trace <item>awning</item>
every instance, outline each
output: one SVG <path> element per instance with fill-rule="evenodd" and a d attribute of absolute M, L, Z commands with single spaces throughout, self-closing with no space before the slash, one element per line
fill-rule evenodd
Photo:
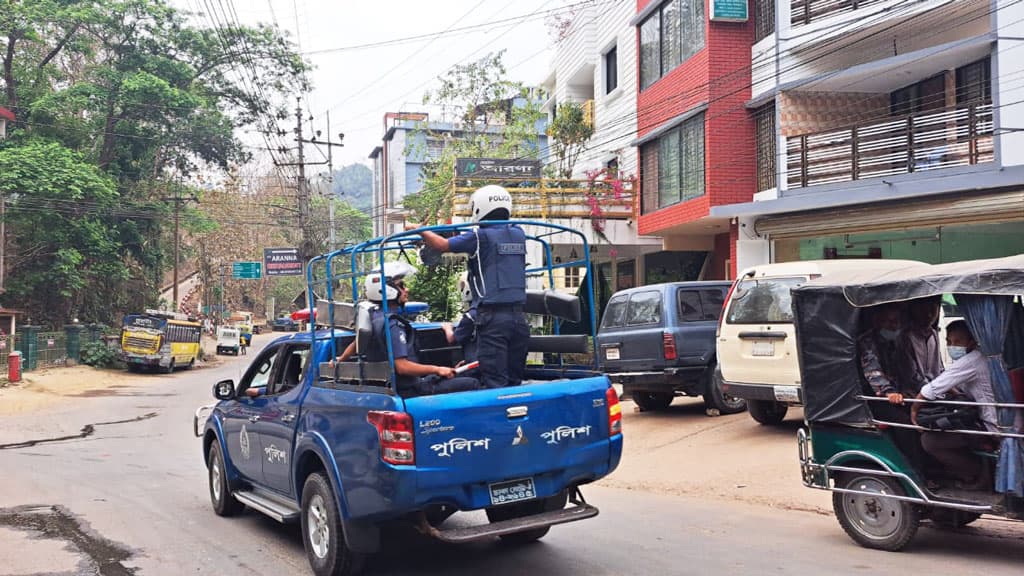
<path fill-rule="evenodd" d="M 865 204 L 853 207 L 803 212 L 789 215 L 767 216 L 756 220 L 755 231 L 761 235 L 766 235 L 773 239 L 783 239 L 859 233 L 934 226 L 993 223 L 1017 220 L 1024 220 L 1024 190 L 1018 189 L 1011 191 L 947 195 L 942 197 L 925 200 Z"/>

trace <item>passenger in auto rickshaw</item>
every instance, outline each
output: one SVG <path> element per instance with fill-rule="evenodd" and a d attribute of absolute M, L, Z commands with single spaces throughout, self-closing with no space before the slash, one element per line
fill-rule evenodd
<path fill-rule="evenodd" d="M 990 370 L 987 359 L 981 352 L 966 322 L 958 319 L 946 327 L 947 349 L 954 361 L 949 368 L 922 388 L 916 399 L 923 400 L 945 399 L 957 392 L 962 393 L 964 400 L 974 402 L 995 403 L 995 395 L 992 387 Z M 974 450 L 990 450 L 993 446 L 991 440 L 984 436 L 925 431 L 921 435 L 921 443 L 925 451 L 943 465 L 947 476 L 956 481 L 958 488 L 970 490 L 990 490 L 992 486 L 991 470 L 988 462 L 974 454 Z M 999 432 L 995 407 L 983 405 L 978 410 L 980 422 L 989 432 Z M 911 419 L 915 425 L 919 424 L 918 417 L 923 404 L 915 403 L 912 408 Z"/>

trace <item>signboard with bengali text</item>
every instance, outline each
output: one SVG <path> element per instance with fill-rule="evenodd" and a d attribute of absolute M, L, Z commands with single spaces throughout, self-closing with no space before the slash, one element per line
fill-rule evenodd
<path fill-rule="evenodd" d="M 457 158 L 456 163 L 456 176 L 461 177 L 492 178 L 541 178 L 541 163 L 537 160 L 478 158 Z"/>
<path fill-rule="evenodd" d="M 718 22 L 747 22 L 749 18 L 748 7 L 748 0 L 711 0 L 710 7 L 711 9 L 710 20 Z"/>

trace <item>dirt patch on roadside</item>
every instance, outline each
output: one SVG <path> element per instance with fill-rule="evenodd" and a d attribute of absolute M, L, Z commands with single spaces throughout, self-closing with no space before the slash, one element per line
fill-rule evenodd
<path fill-rule="evenodd" d="M 781 426 L 773 427 L 759 425 L 745 413 L 727 416 L 707 417 L 701 400 L 679 399 L 665 412 L 635 412 L 633 402 L 624 401 L 624 450 L 621 464 L 612 475 L 599 483 L 604 486 L 672 495 L 742 502 L 786 510 L 795 510 L 823 514 L 831 514 L 830 495 L 826 492 L 805 488 L 802 483 L 797 455 L 796 431 L 802 424 L 802 414 L 795 409 Z"/>

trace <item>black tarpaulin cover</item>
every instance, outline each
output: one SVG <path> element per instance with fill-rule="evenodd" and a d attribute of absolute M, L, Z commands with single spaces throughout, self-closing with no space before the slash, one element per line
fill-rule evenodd
<path fill-rule="evenodd" d="M 890 302 L 896 302 L 937 295 L 962 293 L 1011 295 L 1024 294 L 1024 254 L 998 259 L 980 260 L 934 265 L 909 265 L 905 269 L 873 272 L 869 270 L 831 273 L 793 289 L 793 307 L 806 418 L 807 422 L 831 422 L 852 425 L 867 425 L 870 421 L 870 415 L 864 402 L 854 399 L 862 392 L 857 343 L 862 308 Z"/>

